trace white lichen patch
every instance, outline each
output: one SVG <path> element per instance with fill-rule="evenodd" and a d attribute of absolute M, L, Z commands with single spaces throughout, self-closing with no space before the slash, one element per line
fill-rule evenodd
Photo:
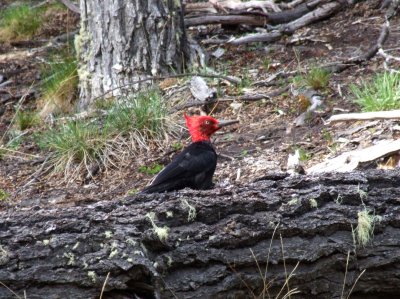
<path fill-rule="evenodd" d="M 45 246 L 49 245 L 50 244 L 50 240 L 46 239 L 42 241 Z"/>
<path fill-rule="evenodd" d="M 108 239 L 112 237 L 113 235 L 112 231 L 106 231 L 104 232 L 105 238 L 107 238 Z"/>
<path fill-rule="evenodd" d="M 173 212 L 171 211 L 167 211 L 166 214 L 167 219 L 168 218 L 172 218 L 173 216 Z"/>

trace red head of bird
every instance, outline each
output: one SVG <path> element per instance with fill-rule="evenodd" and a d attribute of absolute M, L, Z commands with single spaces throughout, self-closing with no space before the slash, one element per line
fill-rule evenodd
<path fill-rule="evenodd" d="M 209 141 L 212 134 L 221 128 L 219 124 L 218 120 L 210 116 L 189 116 L 184 114 L 186 121 L 187 126 L 193 142 L 204 141 Z"/>
<path fill-rule="evenodd" d="M 206 141 L 210 141 L 210 136 L 223 127 L 229 125 L 234 124 L 239 122 L 236 120 L 224 121 L 220 121 L 210 116 L 189 116 L 184 114 L 186 121 L 187 126 L 193 142 Z"/>

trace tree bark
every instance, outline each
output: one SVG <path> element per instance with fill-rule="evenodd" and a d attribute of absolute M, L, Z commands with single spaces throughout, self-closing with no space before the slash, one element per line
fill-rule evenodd
<path fill-rule="evenodd" d="M 117 1 L 107 0 L 103 1 L 84 0 L 80 2 L 81 18 L 81 25 L 80 32 L 75 41 L 77 52 L 80 62 L 79 72 L 80 86 L 80 96 L 79 107 L 84 110 L 94 98 L 101 97 L 105 92 L 109 96 L 118 96 L 123 92 L 119 87 L 150 76 L 169 73 L 172 69 L 180 73 L 184 62 L 186 39 L 183 28 L 183 17 L 180 9 L 177 5 L 178 1 L 163 1 L 159 0 L 141 1 L 130 0 L 126 1 Z"/>
<path fill-rule="evenodd" d="M 105 289 L 103 298 L 160 298 L 281 298 L 290 290 L 299 292 L 290 298 L 346 298 L 354 285 L 351 298 L 399 298 L 400 242 L 400 171 L 370 171 L 360 172 L 288 177 L 284 174 L 269 175 L 251 185 L 206 191 L 184 191 L 173 193 L 133 196 L 109 202 L 99 202 L 93 205 L 61 208 L 35 207 L 26 210 L 11 208 L 0 213 L 0 282 L 10 289 L 0 286 L 0 298 L 13 298 L 11 290 L 23 299 L 24 290 L 28 298 L 99 298 L 103 285 Z M 356 230 L 362 211 L 369 211 L 375 220 L 373 224 L 374 235 L 371 241 L 363 246 Z M 298 264 L 288 283 L 284 280 Z M 356 279 L 365 268 L 365 273 Z"/>

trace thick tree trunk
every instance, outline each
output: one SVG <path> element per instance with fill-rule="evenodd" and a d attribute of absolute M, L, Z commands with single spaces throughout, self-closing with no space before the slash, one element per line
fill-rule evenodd
<path fill-rule="evenodd" d="M 172 70 L 181 71 L 184 60 L 183 50 L 186 42 L 182 24 L 182 16 L 180 8 L 176 6 L 178 1 L 164 1 L 160 0 L 138 1 L 134 0 L 120 1 L 106 0 L 102 1 L 90 0 L 81 0 L 80 4 L 81 16 L 81 28 L 75 42 L 80 62 L 79 72 L 80 86 L 80 108 L 86 108 L 94 98 L 103 96 L 107 92 L 107 97 L 120 95 L 122 91 L 120 87 L 149 76 L 168 73 Z"/>
<path fill-rule="evenodd" d="M 27 298 L 99 298 L 103 284 L 106 289 L 103 298 L 166 298 L 267 298 L 283 297 L 288 291 L 297 289 L 300 293 L 290 298 L 346 298 L 353 286 L 352 298 L 400 298 L 400 282 L 400 172 L 369 171 L 364 173 L 287 177 L 283 175 L 271 175 L 251 185 L 227 190 L 189 191 L 163 194 L 139 195 L 110 202 L 100 202 L 94 205 L 62 208 L 35 207 L 28 210 L 9 209 L 0 213 L 0 282 L 22 297 L 25 290 Z M 368 244 L 361 246 L 356 225 L 366 227 L 360 216 L 362 211 L 369 211 L 374 214 L 374 237 Z M 0 285 L 0 298 L 13 298 L 11 291 Z M 284 280 L 298 264 L 288 283 Z M 346 263 L 348 251 L 350 255 L 346 273 Z M 363 269 L 367 271 L 355 282 Z"/>

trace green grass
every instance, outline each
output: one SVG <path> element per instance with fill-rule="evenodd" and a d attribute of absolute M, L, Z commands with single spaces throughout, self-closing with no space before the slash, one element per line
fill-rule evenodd
<path fill-rule="evenodd" d="M 400 74 L 385 72 L 375 76 L 373 80 L 369 82 L 364 80 L 361 85 L 357 86 L 353 84 L 350 87 L 354 100 L 361 108 L 363 112 L 374 111 L 383 111 L 387 110 L 400 109 Z"/>
<path fill-rule="evenodd" d="M 142 139 L 154 139 L 161 138 L 165 130 L 165 121 L 167 117 L 167 109 L 163 102 L 160 94 L 157 89 L 152 89 L 137 94 L 126 99 L 124 101 L 116 102 L 112 108 L 105 122 L 105 126 L 106 130 L 115 133 L 122 134 L 135 133 Z"/>
<path fill-rule="evenodd" d="M 0 42 L 9 42 L 15 40 L 21 40 L 30 38 L 37 33 L 42 23 L 40 14 L 37 10 L 30 8 L 28 5 L 24 4 L 19 6 L 12 6 L 4 10 L 0 15 Z"/>
<path fill-rule="evenodd" d="M 32 111 L 25 111 L 19 110 L 16 114 L 15 123 L 19 130 L 23 131 L 36 125 L 39 123 L 39 118 L 36 112 Z"/>
<path fill-rule="evenodd" d="M 169 133 L 173 132 L 174 127 L 167 114 L 168 111 L 165 106 L 158 90 L 148 90 L 129 97 L 115 100 L 107 112 L 105 117 L 101 115 L 91 119 L 86 124 L 82 121 L 75 121 L 48 130 L 38 134 L 35 139 L 40 147 L 50 152 L 52 163 L 55 167 L 56 172 L 63 172 L 68 176 L 78 174 L 82 174 L 82 170 L 88 170 L 91 164 L 96 163 L 106 170 L 109 164 L 114 165 L 116 161 L 123 161 L 125 158 L 147 149 L 150 142 L 159 145 L 166 141 Z M 157 164 L 142 168 L 141 171 L 151 174 L 158 173 L 163 166 Z"/>
<path fill-rule="evenodd" d="M 56 114 L 73 112 L 75 106 L 75 102 L 77 98 L 78 86 L 79 81 L 77 71 L 77 61 L 73 53 L 64 50 L 60 55 L 55 55 L 50 59 L 50 63 L 43 68 L 42 73 L 42 78 L 43 78 L 41 87 L 42 95 L 41 102 L 42 109 L 40 114 L 44 117 L 51 113 Z"/>
<path fill-rule="evenodd" d="M 49 150 L 52 154 L 52 162 L 57 172 L 62 171 L 69 175 L 76 165 L 80 171 L 83 167 L 88 168 L 91 163 L 101 160 L 105 157 L 107 146 L 106 136 L 105 136 L 100 128 L 94 124 L 86 124 L 82 122 L 70 122 L 63 126 L 46 131 L 40 135 L 37 142 L 41 148 Z"/>

